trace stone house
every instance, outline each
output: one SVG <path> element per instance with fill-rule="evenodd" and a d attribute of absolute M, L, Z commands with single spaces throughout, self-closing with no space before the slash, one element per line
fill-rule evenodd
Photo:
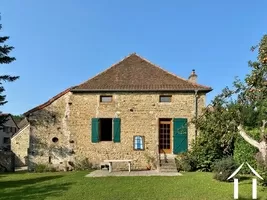
<path fill-rule="evenodd" d="M 205 95 L 213 89 L 196 83 L 197 76 L 193 70 L 188 80 L 182 78 L 168 72 L 156 65 L 134 53 L 92 78 L 77 86 L 71 87 L 57 95 L 45 103 L 30 110 L 24 114 L 30 122 L 29 131 L 30 138 L 29 155 L 29 168 L 33 169 L 36 163 L 52 164 L 57 167 L 70 165 L 80 159 L 86 159 L 96 166 L 105 159 L 130 159 L 134 160 L 132 168 L 141 169 L 146 168 L 147 157 L 155 158 L 156 162 L 161 154 L 172 155 L 187 151 L 197 134 L 194 124 L 190 123 L 191 119 L 197 116 L 205 106 Z"/>
<path fill-rule="evenodd" d="M 11 114 L 1 113 L 0 112 L 1 117 L 5 118 L 4 119 L 4 123 L 0 126 L 0 150 L 5 151 L 10 151 L 11 149 L 11 138 L 19 129 L 19 128 L 13 118 Z"/>
<path fill-rule="evenodd" d="M 27 166 L 28 162 L 28 157 L 29 139 L 30 125 L 26 118 L 25 118 L 18 123 L 19 130 L 12 136 L 11 141 L 11 150 L 15 155 L 15 167 L 18 167 Z"/>

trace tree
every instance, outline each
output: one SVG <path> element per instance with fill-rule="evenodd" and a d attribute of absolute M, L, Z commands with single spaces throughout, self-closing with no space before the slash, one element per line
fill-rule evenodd
<path fill-rule="evenodd" d="M 238 125 L 239 134 L 250 144 L 258 149 L 260 153 L 261 159 L 267 164 L 267 134 L 266 130 L 267 118 L 267 35 L 264 35 L 261 41 L 257 46 L 252 48 L 253 52 L 258 47 L 258 60 L 255 62 L 249 62 L 249 65 L 252 69 L 251 73 L 246 78 L 244 83 L 238 82 L 237 81 L 235 85 L 238 91 L 239 96 L 238 97 L 240 108 L 244 107 L 248 107 L 253 109 L 254 115 L 256 119 L 255 127 L 259 128 L 261 132 L 261 139 L 258 141 L 250 137 L 247 133 L 245 129 L 244 124 L 241 120 Z"/>
<path fill-rule="evenodd" d="M 24 116 L 22 115 L 12 115 L 12 117 L 17 124 L 23 120 L 24 118 Z"/>
<path fill-rule="evenodd" d="M 215 139 L 217 141 L 216 145 L 224 148 L 218 152 L 222 152 L 228 149 L 228 152 L 232 153 L 232 143 L 234 140 L 234 136 L 237 133 L 247 142 L 259 150 L 259 157 L 265 164 L 267 167 L 267 134 L 266 130 L 267 122 L 267 35 L 264 35 L 259 45 L 252 48 L 253 51 L 258 49 L 258 57 L 256 62 L 249 61 L 249 66 L 252 70 L 246 77 L 244 81 L 237 79 L 235 80 L 233 89 L 225 88 L 222 93 L 216 96 L 212 102 L 211 109 L 207 109 L 201 117 L 195 122 L 200 131 L 205 136 L 201 136 L 198 142 L 206 138 Z M 261 134 L 259 141 L 248 135 L 248 129 L 259 129 Z M 211 145 L 213 149 L 216 146 L 212 145 Z M 209 140 L 205 139 L 204 143 Z M 236 96 L 236 98 L 232 97 Z"/>
<path fill-rule="evenodd" d="M 10 46 L 4 43 L 10 38 L 7 36 L 1 36 L 0 34 L 0 64 L 9 64 L 14 61 L 15 61 L 15 57 L 10 57 L 9 54 L 14 48 L 13 46 Z M 3 75 L 0 74 L 0 106 L 1 106 L 7 103 L 6 99 L 6 95 L 2 94 L 5 90 L 3 84 L 3 82 L 12 82 L 19 78 L 19 76 Z M 5 117 L 1 115 L 0 118 L 0 125 L 5 121 Z M 0 24 L 0 31 L 2 28 L 2 24 Z M 1 20 L 1 15 L 0 18 Z"/>

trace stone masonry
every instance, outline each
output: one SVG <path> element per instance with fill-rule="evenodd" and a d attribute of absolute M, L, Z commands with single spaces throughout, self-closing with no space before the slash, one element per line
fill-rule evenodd
<path fill-rule="evenodd" d="M 190 123 L 191 119 L 195 116 L 195 92 L 173 92 L 169 93 L 159 92 L 141 92 L 91 93 L 68 92 L 43 109 L 35 111 L 28 116 L 30 124 L 30 135 L 29 168 L 32 169 L 36 163 L 51 164 L 59 168 L 68 165 L 68 162 L 75 162 L 75 159 L 87 159 L 96 166 L 105 159 L 134 159 L 133 168 L 138 169 L 142 169 L 146 167 L 146 162 L 145 153 L 157 158 L 158 156 L 158 124 L 160 118 L 187 118 L 189 123 L 188 132 L 188 136 L 189 148 L 195 136 L 195 130 L 194 125 Z M 117 117 L 121 119 L 121 139 L 120 143 L 116 143 L 109 141 L 94 143 L 91 142 L 91 118 L 112 118 Z M 133 151 L 133 136 L 140 135 L 145 136 L 145 151 Z M 201 92 L 198 96 L 198 115 L 205 106 L 205 94 Z M 172 95 L 172 103 L 159 103 L 159 95 Z M 100 95 L 112 95 L 114 100 L 110 103 L 100 103 Z"/>
<path fill-rule="evenodd" d="M 12 151 L 15 155 L 15 166 L 18 167 L 26 166 L 28 162 L 28 156 L 29 140 L 29 136 L 30 126 L 28 125 L 23 128 L 15 135 L 11 138 L 11 149 Z"/>

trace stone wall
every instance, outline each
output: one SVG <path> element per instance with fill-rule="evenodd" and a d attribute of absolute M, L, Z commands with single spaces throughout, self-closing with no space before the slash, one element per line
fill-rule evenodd
<path fill-rule="evenodd" d="M 12 151 L 15 155 L 15 166 L 18 167 L 26 166 L 28 163 L 28 155 L 29 141 L 29 137 L 30 127 L 28 124 L 27 126 L 23 128 L 15 135 L 11 138 L 11 149 Z"/>
<path fill-rule="evenodd" d="M 65 167 L 66 163 L 70 161 L 73 162 L 73 145 L 71 142 L 71 133 L 69 129 L 69 118 L 70 112 L 69 105 L 71 93 L 69 92 L 56 100 L 50 105 L 41 110 L 35 112 L 27 118 L 30 123 L 30 135 L 29 164 L 29 169 L 32 170 L 35 164 L 52 164 L 56 167 L 62 168 Z"/>
<path fill-rule="evenodd" d="M 149 154 L 157 159 L 158 153 L 158 124 L 160 118 L 187 118 L 189 122 L 188 132 L 189 148 L 195 136 L 195 131 L 194 127 L 190 122 L 195 114 L 195 93 L 172 93 L 172 103 L 159 103 L 159 95 L 164 93 L 119 93 L 113 94 L 113 101 L 110 103 L 100 103 L 100 93 L 73 93 L 69 92 L 58 99 L 48 106 L 41 110 L 35 112 L 28 118 L 31 124 L 30 135 L 30 160 L 32 164 L 50 162 L 54 165 L 62 165 L 69 161 L 75 161 L 75 158 L 88 158 L 90 162 L 96 165 L 105 159 L 134 159 L 133 168 L 140 169 L 146 167 L 146 161 L 145 154 Z M 121 119 L 121 143 L 107 142 L 91 143 L 91 118 L 113 118 L 117 117 Z M 145 136 L 145 151 L 133 151 L 133 136 L 140 135 Z M 205 94 L 200 94 L 198 100 L 198 113 L 200 114 L 202 109 L 205 105 Z M 53 138 L 58 140 L 53 142 Z"/>
<path fill-rule="evenodd" d="M 10 152 L 0 151 L 0 172 L 14 172 L 15 167 L 14 162 L 14 153 L 9 151 Z"/>

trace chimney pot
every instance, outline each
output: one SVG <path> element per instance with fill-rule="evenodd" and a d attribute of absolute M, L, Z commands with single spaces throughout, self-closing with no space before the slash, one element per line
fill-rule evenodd
<path fill-rule="evenodd" d="M 195 69 L 193 69 L 188 79 L 189 81 L 193 83 L 197 83 L 197 74 L 195 73 Z"/>

